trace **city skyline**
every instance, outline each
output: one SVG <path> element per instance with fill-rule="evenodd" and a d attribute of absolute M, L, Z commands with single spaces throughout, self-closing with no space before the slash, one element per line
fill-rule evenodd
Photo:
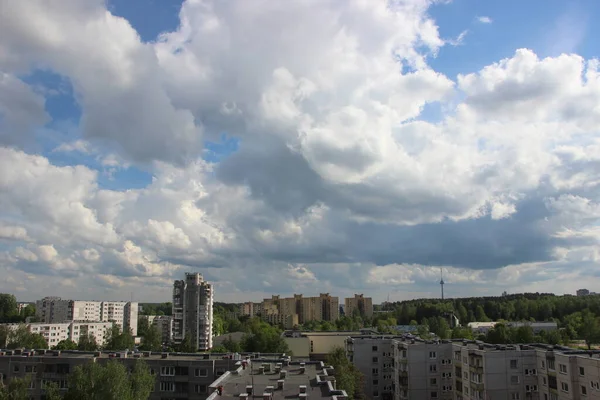
<path fill-rule="evenodd" d="M 172 282 L 187 272 L 200 272 L 214 287 L 215 301 L 238 302 L 280 295 L 331 293 L 344 298 L 363 292 L 377 302 L 440 297 L 440 268 L 443 272 L 444 298 L 530 292 L 574 293 L 582 287 L 599 287 L 600 197 L 599 171 L 600 77 L 596 37 L 600 36 L 600 2 L 547 0 L 487 2 L 476 0 L 325 1 L 299 0 L 259 2 L 217 1 L 66 0 L 61 2 L 0 0 L 0 292 L 14 293 L 22 302 L 53 295 L 83 299 L 118 299 L 160 303 L 171 298 Z"/>

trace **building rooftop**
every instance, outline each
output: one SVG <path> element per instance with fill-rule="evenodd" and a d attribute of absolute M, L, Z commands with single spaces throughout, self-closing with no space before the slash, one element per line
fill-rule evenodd
<path fill-rule="evenodd" d="M 322 362 L 307 361 L 303 362 L 292 362 L 273 359 L 271 360 L 256 360 L 246 364 L 245 369 L 242 365 L 236 371 L 226 374 L 222 380 L 215 381 L 212 386 L 222 386 L 223 390 L 221 397 L 238 398 L 245 393 L 249 392 L 252 386 L 252 391 L 248 398 L 258 397 L 263 398 L 264 393 L 273 393 L 271 399 L 300 399 L 304 397 L 300 393 L 306 393 L 307 397 L 319 399 L 342 399 L 347 398 L 345 392 L 334 390 L 335 381 L 332 368 L 326 368 Z"/>

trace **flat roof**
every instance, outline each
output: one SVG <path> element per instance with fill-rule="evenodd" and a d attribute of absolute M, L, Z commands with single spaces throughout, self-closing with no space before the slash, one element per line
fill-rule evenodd
<path fill-rule="evenodd" d="M 234 373 L 221 383 L 224 397 L 234 397 L 239 398 L 240 393 L 246 393 L 246 387 L 253 384 L 254 392 L 254 396 L 261 396 L 268 386 L 274 387 L 274 398 L 299 399 L 300 386 L 305 386 L 309 398 L 313 398 L 332 399 L 326 385 L 317 385 L 316 375 L 318 375 L 317 364 L 305 363 L 305 371 L 302 375 L 300 372 L 300 364 L 296 362 L 281 368 L 287 372 L 283 390 L 277 389 L 280 374 L 274 372 L 276 362 L 272 362 L 268 363 L 260 361 L 254 361 L 239 375 Z M 259 374 L 259 368 L 265 363 L 270 365 L 272 371 Z"/>

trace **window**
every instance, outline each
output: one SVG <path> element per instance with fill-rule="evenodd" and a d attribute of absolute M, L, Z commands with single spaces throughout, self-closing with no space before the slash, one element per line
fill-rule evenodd
<path fill-rule="evenodd" d="M 378 346 L 372 346 L 372 350 L 373 352 L 377 352 L 378 350 Z"/>
<path fill-rule="evenodd" d="M 430 359 L 434 359 L 438 356 L 437 355 L 435 351 L 430 351 L 429 353 L 429 357 Z"/>
<path fill-rule="evenodd" d="M 31 379 L 33 380 L 30 380 L 29 385 L 29 389 L 35 389 L 35 380 Z"/>
<path fill-rule="evenodd" d="M 451 391 L 452 391 L 452 386 L 450 385 L 446 386 L 442 386 L 442 391 L 446 392 Z"/>
<path fill-rule="evenodd" d="M 518 384 L 519 382 L 519 377 L 518 375 L 514 375 L 510 377 L 510 383 L 513 384 Z"/>
<path fill-rule="evenodd" d="M 555 361 L 553 360 L 548 360 L 548 369 L 551 370 L 555 370 Z"/>
<path fill-rule="evenodd" d="M 19 372 L 19 364 L 15 364 L 13 368 L 14 373 L 15 372 Z"/>
<path fill-rule="evenodd" d="M 408 351 L 404 350 L 402 352 L 402 358 L 407 358 L 407 352 Z"/>
<path fill-rule="evenodd" d="M 198 377 L 205 377 L 209 374 L 208 373 L 207 369 L 196 369 L 195 372 L 195 376 Z"/>
<path fill-rule="evenodd" d="M 378 385 L 378 380 L 376 379 L 372 381 L 372 384 L 375 385 L 373 386 Z"/>
<path fill-rule="evenodd" d="M 514 400 L 519 400 L 520 398 L 520 394 L 517 392 L 513 392 L 511 395 L 511 399 Z"/>
<path fill-rule="evenodd" d="M 560 373 L 566 374 L 567 372 L 567 366 L 564 364 L 559 364 Z"/>
<path fill-rule="evenodd" d="M 36 366 L 28 365 L 26 365 L 25 368 L 25 372 L 28 373 L 35 373 L 37 370 Z"/>
<path fill-rule="evenodd" d="M 582 385 L 581 388 L 581 394 L 583 395 L 587 395 L 587 389 L 585 385 Z"/>
<path fill-rule="evenodd" d="M 373 368 L 372 370 L 372 374 L 375 375 L 379 374 L 378 373 L 378 368 Z"/>
<path fill-rule="evenodd" d="M 175 368 L 171 366 L 165 366 L 161 367 L 161 375 L 164 376 L 174 376 L 175 374 Z"/>
<path fill-rule="evenodd" d="M 545 361 L 541 361 L 541 368 L 543 369 L 547 368 L 545 366 Z"/>
<path fill-rule="evenodd" d="M 437 365 L 433 364 L 431 364 L 429 368 L 430 373 L 434 373 L 437 372 Z"/>
<path fill-rule="evenodd" d="M 437 385 L 437 379 L 435 378 L 430 378 L 430 385 Z"/>
<path fill-rule="evenodd" d="M 543 377 L 543 385 L 547 385 L 547 378 L 545 377 Z"/>
<path fill-rule="evenodd" d="M 526 374 L 524 375 L 537 375 L 537 373 L 536 369 L 525 369 L 524 373 Z"/>
<path fill-rule="evenodd" d="M 175 386 L 174 382 L 167 382 L 161 381 L 160 384 L 160 391 L 163 392 L 174 392 L 175 390 Z"/>
<path fill-rule="evenodd" d="M 526 385 L 526 392 L 536 392 L 538 390 L 536 385 Z"/>
<path fill-rule="evenodd" d="M 373 363 L 377 363 L 378 361 L 378 357 L 372 357 L 372 361 Z"/>
<path fill-rule="evenodd" d="M 437 392 L 431 392 L 431 396 L 429 397 L 433 398 L 437 398 Z"/>
<path fill-rule="evenodd" d="M 378 397 L 379 395 L 378 391 L 376 388 L 373 392 L 373 397 Z"/>
<path fill-rule="evenodd" d="M 568 384 L 564 382 L 561 382 L 561 390 L 565 392 L 568 392 L 569 390 Z"/>
<path fill-rule="evenodd" d="M 579 375 L 581 376 L 585 376 L 585 371 L 584 367 L 579 367 Z"/>
<path fill-rule="evenodd" d="M 518 367 L 518 360 L 512 359 L 514 360 L 510 360 L 510 368 L 513 369 L 517 369 Z"/>

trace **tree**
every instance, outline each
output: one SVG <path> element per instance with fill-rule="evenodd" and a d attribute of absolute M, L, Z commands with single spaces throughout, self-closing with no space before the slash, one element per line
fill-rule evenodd
<path fill-rule="evenodd" d="M 162 333 L 156 326 L 152 325 L 148 329 L 145 335 L 142 339 L 142 344 L 141 349 L 147 351 L 162 351 Z"/>
<path fill-rule="evenodd" d="M 225 349 L 230 352 L 237 353 L 242 352 L 242 347 L 240 343 L 234 340 L 233 339 L 231 335 L 229 335 L 228 338 L 224 339 L 222 344 Z"/>
<path fill-rule="evenodd" d="M 45 386 L 45 400 L 62 400 L 62 398 L 58 384 L 58 383 L 51 381 L 46 381 Z"/>
<path fill-rule="evenodd" d="M 132 350 L 135 346 L 135 341 L 132 334 L 130 329 L 124 332 L 121 331 L 118 325 L 114 324 L 108 333 L 104 347 L 104 349 L 109 350 Z"/>
<path fill-rule="evenodd" d="M 92 400 L 147 400 L 153 390 L 155 377 L 150 372 L 145 362 L 141 360 L 137 360 L 134 366 L 133 371 L 129 374 L 126 367 L 121 363 L 114 360 L 109 360 L 106 364 L 102 364 L 95 362 L 91 362 L 74 368 L 69 379 L 69 388 L 65 396 L 65 400 L 77 400 L 81 399 Z"/>
<path fill-rule="evenodd" d="M 279 329 L 259 320 L 251 326 L 249 334 L 245 335 L 242 340 L 241 345 L 244 351 L 251 352 L 274 353 L 289 353 L 289 348 L 286 341 L 281 336 L 281 332 Z"/>
<path fill-rule="evenodd" d="M 8 294 L 0 293 L 0 322 L 13 322 L 13 317 L 18 316 L 17 307 L 17 303 L 16 299 L 14 295 Z"/>
<path fill-rule="evenodd" d="M 147 316 L 140 316 L 138 319 L 138 328 L 137 333 L 138 331 L 138 336 L 143 337 L 144 337 L 150 328 L 149 320 Z"/>
<path fill-rule="evenodd" d="M 480 305 L 479 304 L 475 310 L 475 316 L 478 322 L 486 322 L 490 321 L 485 312 L 483 307 Z"/>
<path fill-rule="evenodd" d="M 98 347 L 96 339 L 94 335 L 90 333 L 86 333 L 88 334 L 80 334 L 79 340 L 78 342 L 77 349 L 81 351 L 94 351 L 98 350 Z"/>
<path fill-rule="evenodd" d="M 65 339 L 58 342 L 56 346 L 53 348 L 56 350 L 77 350 L 78 348 L 78 344 L 73 341 L 69 339 Z"/>
<path fill-rule="evenodd" d="M 177 346 L 177 351 L 185 353 L 194 353 L 198 351 L 197 347 L 192 341 L 192 337 L 191 332 L 188 331 L 184 337 L 183 341 Z"/>
<path fill-rule="evenodd" d="M 336 347 L 327 355 L 327 363 L 333 366 L 338 389 L 345 390 L 350 399 L 356 399 L 363 398 L 362 390 L 364 377 L 356 367 L 347 358 L 345 350 L 341 347 Z"/>
<path fill-rule="evenodd" d="M 37 334 L 31 333 L 25 324 L 21 324 L 15 329 L 9 331 L 7 339 L 7 348 L 13 349 L 17 348 L 40 349 L 47 349 L 48 347 L 47 343 L 45 339 L 41 334 Z"/>
<path fill-rule="evenodd" d="M 472 340 L 473 338 L 472 330 L 468 327 L 456 327 L 452 330 L 451 337 L 453 339 L 465 339 Z"/>
<path fill-rule="evenodd" d="M 580 333 L 581 337 L 585 342 L 588 348 L 591 349 L 592 345 L 600 343 L 600 325 L 597 317 L 590 312 L 588 308 L 582 312 L 582 325 L 580 329 Z"/>
<path fill-rule="evenodd" d="M 512 339 L 510 330 L 505 324 L 501 323 L 497 323 L 494 327 L 488 331 L 486 338 L 486 342 L 493 344 L 505 344 L 512 343 Z"/>
<path fill-rule="evenodd" d="M 7 384 L 5 385 L 0 384 L 0 400 L 28 400 L 29 398 L 28 390 L 29 386 L 29 378 L 20 378 L 16 377 L 9 380 Z"/>
<path fill-rule="evenodd" d="M 228 352 L 226 348 L 221 344 L 221 345 L 214 346 L 210 351 L 212 352 L 210 353 L 226 353 Z"/>
<path fill-rule="evenodd" d="M 513 341 L 516 343 L 520 343 L 525 344 L 534 342 L 534 334 L 533 330 L 531 326 L 525 325 L 526 326 L 521 326 L 514 330 L 514 337 Z"/>
<path fill-rule="evenodd" d="M 0 325 L 0 348 L 4 348 L 7 346 L 8 336 L 9 338 L 10 329 L 9 327 L 4 325 Z"/>

